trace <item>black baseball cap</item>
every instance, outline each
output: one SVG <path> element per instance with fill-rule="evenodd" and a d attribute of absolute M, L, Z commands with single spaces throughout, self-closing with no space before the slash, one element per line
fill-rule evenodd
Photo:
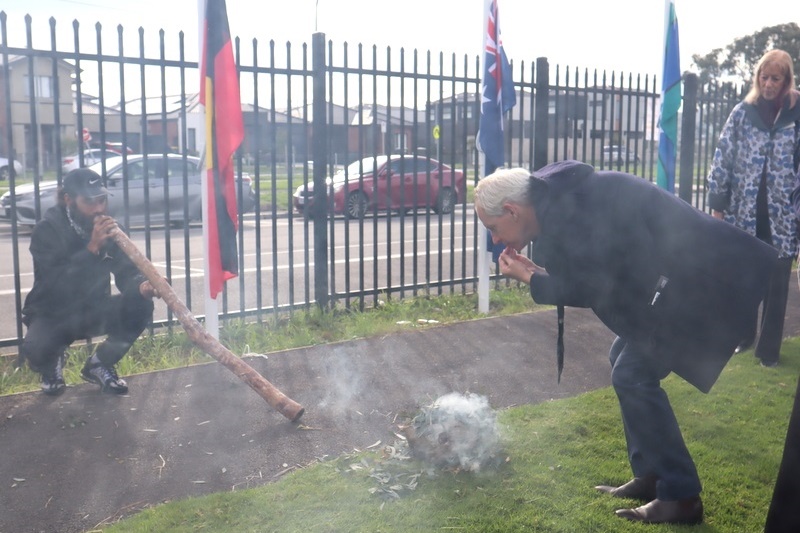
<path fill-rule="evenodd" d="M 80 168 L 71 171 L 63 178 L 63 190 L 72 197 L 81 196 L 89 199 L 109 195 L 109 191 L 104 186 L 102 177 L 95 172 L 87 168 Z"/>

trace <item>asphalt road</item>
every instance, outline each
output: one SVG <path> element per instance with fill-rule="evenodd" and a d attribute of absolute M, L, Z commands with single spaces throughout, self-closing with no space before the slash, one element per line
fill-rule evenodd
<path fill-rule="evenodd" d="M 465 276 L 473 276 L 473 229 L 470 218 L 464 225 L 458 216 L 452 228 L 448 220 L 439 228 L 437 217 L 433 216 L 428 224 L 424 216 L 418 217 L 415 231 L 413 217 L 406 217 L 402 227 L 398 217 L 380 216 L 376 219 L 366 218 L 362 227 L 357 221 L 336 220 L 327 236 L 330 292 L 340 295 L 363 285 L 367 290 L 415 284 L 422 285 L 442 279 L 460 279 Z M 246 217 L 240 232 L 241 263 L 239 277 L 227 283 L 225 296 L 219 305 L 219 310 L 239 311 L 260 308 L 270 309 L 314 300 L 314 246 L 313 225 L 300 216 L 271 218 L 267 214 L 257 222 L 251 215 Z M 203 245 L 202 228 L 197 224 L 187 230 L 170 228 L 169 239 L 163 229 L 147 232 L 137 229 L 131 230 L 130 239 L 170 281 L 175 292 L 196 316 L 203 316 Z M 16 310 L 16 283 L 20 286 L 20 306 L 33 283 L 33 268 L 28 246 L 29 234 L 21 234 L 15 251 L 8 224 L 0 224 L 0 256 L 7 259 L 0 262 L 0 309 Z M 0 339 L 15 339 L 17 335 L 16 313 L 0 314 Z M 163 302 L 157 302 L 154 317 L 155 321 L 166 320 L 169 311 Z"/>

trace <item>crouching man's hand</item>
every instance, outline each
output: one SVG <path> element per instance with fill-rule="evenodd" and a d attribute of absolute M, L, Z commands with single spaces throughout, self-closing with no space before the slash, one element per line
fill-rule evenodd
<path fill-rule="evenodd" d="M 142 296 L 146 298 L 161 298 L 161 296 L 156 288 L 148 281 L 143 281 L 139 286 L 139 291 Z"/>

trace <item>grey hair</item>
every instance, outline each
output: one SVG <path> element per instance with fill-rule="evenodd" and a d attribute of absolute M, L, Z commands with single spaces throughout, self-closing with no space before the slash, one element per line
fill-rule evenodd
<path fill-rule="evenodd" d="M 474 190 L 474 202 L 476 206 L 480 205 L 486 215 L 496 217 L 503 214 L 503 203 L 508 202 L 523 205 L 528 204 L 528 199 L 531 173 L 527 170 L 521 167 L 516 168 L 507 168 L 499 169 L 479 181 Z"/>

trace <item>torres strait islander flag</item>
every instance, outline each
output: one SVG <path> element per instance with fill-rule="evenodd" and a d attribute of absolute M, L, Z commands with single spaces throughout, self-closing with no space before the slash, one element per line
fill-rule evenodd
<path fill-rule="evenodd" d="M 233 155 L 243 140 L 244 134 L 237 69 L 234 60 L 225 0 L 207 0 L 204 21 L 204 39 L 201 72 L 200 102 L 205 106 L 206 128 L 206 152 L 208 213 L 204 217 L 208 236 L 207 249 L 209 269 L 209 293 L 213 300 L 222 291 L 225 281 L 238 275 L 238 258 L 236 236 L 238 229 L 238 217 L 233 164 Z"/>
<path fill-rule="evenodd" d="M 660 131 L 659 140 L 657 174 L 657 186 L 674 193 L 676 172 L 678 123 L 678 112 L 681 102 L 681 76 L 679 56 L 679 45 L 678 24 L 675 9 L 674 0 L 666 0 L 665 13 L 665 35 L 661 103 L 659 126 Z"/>

